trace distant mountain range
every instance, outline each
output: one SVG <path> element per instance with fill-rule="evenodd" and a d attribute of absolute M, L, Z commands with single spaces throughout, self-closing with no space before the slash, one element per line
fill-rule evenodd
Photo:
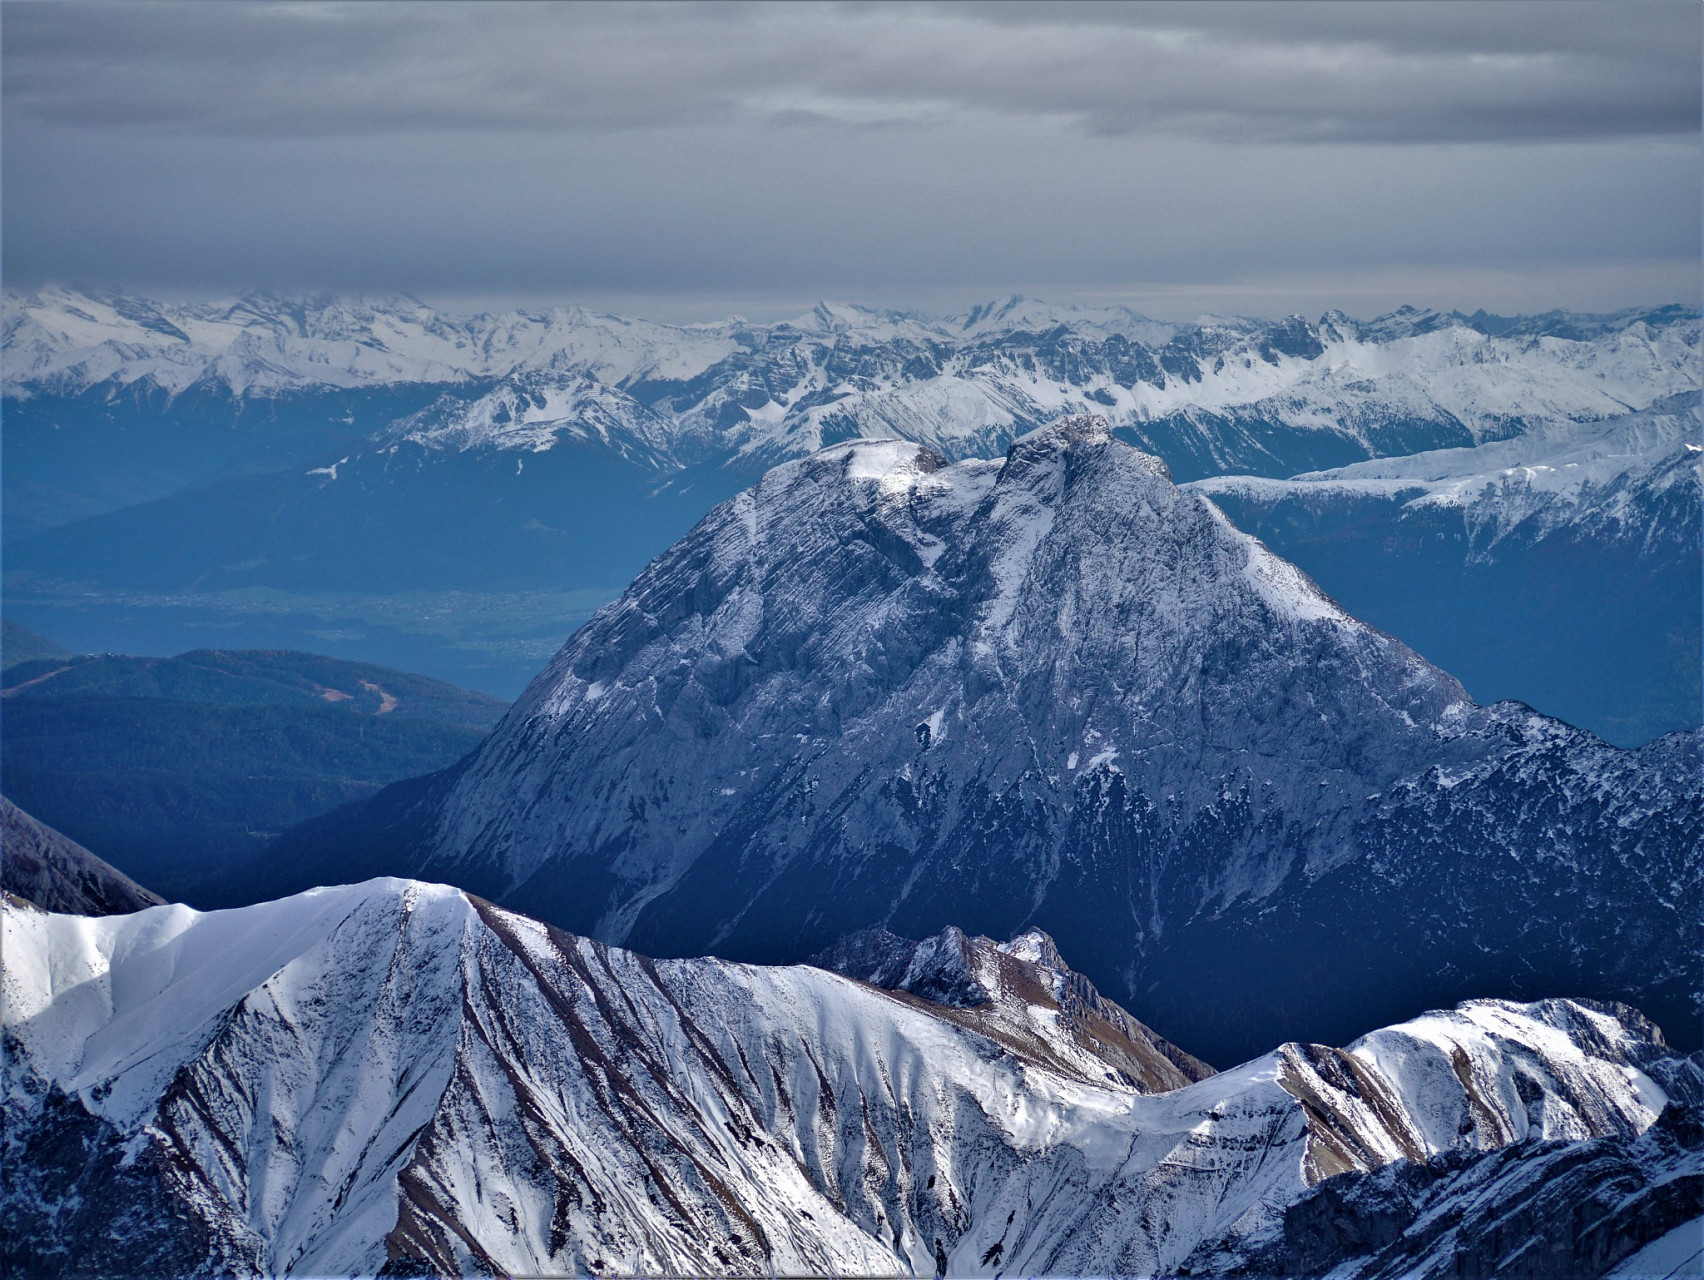
<path fill-rule="evenodd" d="M 1607 420 L 1697 387 L 1698 314 L 1680 307 L 1515 319 L 1403 310 L 1375 320 L 1206 318 L 1188 325 L 1161 324 L 1117 308 L 1060 307 L 1013 297 L 941 321 L 828 303 L 788 324 L 669 326 L 575 310 L 451 317 L 408 299 L 277 298 L 182 306 L 54 289 L 5 299 L 7 595 L 14 616 L 85 648 L 193 646 L 298 647 L 386 661 L 512 696 L 582 620 L 709 510 L 779 462 L 849 438 L 904 438 L 953 458 L 1000 455 L 1016 436 L 1068 413 L 1102 413 L 1126 440 L 1162 457 L 1180 479 L 1235 473 L 1273 476 Z"/>
<path fill-rule="evenodd" d="M 1196 1067 L 1162 1093 L 1128 1073 L 1130 1015 L 1100 999 L 1035 933 L 1003 944 L 937 938 L 929 962 L 969 959 L 952 989 L 927 998 L 810 967 L 761 968 L 708 959 L 657 961 L 559 932 L 446 887 L 383 879 L 211 915 L 173 906 L 95 920 L 6 904 L 5 1172 L 0 1257 L 10 1275 L 1126 1275 L 1585 1276 L 1647 1256 L 1696 1214 L 1704 1074 L 1632 1009 L 1568 1002 L 1475 1002 L 1363 1035 L 1346 1049 L 1287 1043 L 1223 1074 Z"/>
<path fill-rule="evenodd" d="M 662 955 L 714 954 L 767 962 L 803 959 L 848 931 L 876 924 L 913 937 L 953 924 L 997 937 L 1044 927 L 1100 985 L 1209 1058 L 1229 1061 L 1283 1038 L 1333 1040 L 1447 998 L 1567 992 L 1636 1002 L 1684 1036 L 1696 1026 L 1704 892 L 1698 735 L 1673 735 L 1628 752 L 1515 704 L 1477 707 L 1457 682 L 1394 639 L 1360 623 L 1200 497 L 1173 485 L 1161 461 L 1116 441 L 1102 419 L 1068 419 L 1017 441 L 1004 460 L 956 463 L 910 442 L 843 444 L 781 467 L 713 513 L 576 634 L 476 753 L 459 765 L 293 831 L 254 897 L 354 874 L 396 873 L 448 880 L 576 931 Z"/>
<path fill-rule="evenodd" d="M 659 469 L 752 454 L 764 465 L 848 438 L 911 438 L 953 457 L 997 455 L 1020 433 L 1069 412 L 1101 412 L 1186 477 L 1235 471 L 1286 476 L 1314 464 L 1504 437 L 1539 423 L 1605 418 L 1695 386 L 1699 315 L 1678 306 L 1596 316 L 1468 317 L 1406 308 L 1366 323 L 1332 311 L 1317 321 L 1207 317 L 1188 325 L 1161 324 L 1121 308 L 1057 307 L 1014 296 L 943 320 L 827 303 L 792 323 L 668 326 L 576 309 L 451 316 L 408 298 L 252 297 L 221 303 L 178 305 L 53 288 L 6 297 L 3 337 L 7 391 L 13 399 L 214 395 L 259 402 L 338 390 L 437 385 L 460 388 L 385 435 L 454 451 L 484 445 L 538 453 L 565 439 L 590 439 Z"/>
<path fill-rule="evenodd" d="M 289 827 L 397 781 L 450 764 L 475 747 L 506 708 L 502 701 L 408 673 L 298 653 L 198 651 L 167 659 L 101 655 L 38 659 L 8 666 L 0 678 L 0 764 L 6 793 L 33 814 L 152 887 L 204 905 L 225 902 L 225 883 Z"/>
<path fill-rule="evenodd" d="M 1704 414 L 1697 391 L 1660 399 L 1645 410 L 1600 421 L 1540 427 L 1514 438 L 1467 448 L 1435 450 L 1299 475 L 1287 480 L 1229 477 L 1195 481 L 1190 488 L 1219 500 L 1316 508 L 1352 500 L 1389 502 L 1400 507 L 1404 519 L 1432 511 L 1448 511 L 1462 523 L 1466 559 L 1483 563 L 1558 535 L 1634 545 L 1639 551 L 1695 551 L 1696 530 L 1684 517 L 1695 514 L 1699 464 L 1704 451 Z M 1658 519 L 1649 508 L 1663 508 Z"/>

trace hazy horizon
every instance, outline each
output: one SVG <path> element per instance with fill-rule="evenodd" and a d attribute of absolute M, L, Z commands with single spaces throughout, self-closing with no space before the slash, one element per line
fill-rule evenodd
<path fill-rule="evenodd" d="M 568 294 L 466 296 L 411 289 L 330 290 L 305 288 L 156 289 L 55 279 L 32 285 L 5 284 L 8 297 L 54 288 L 96 294 L 127 295 L 173 305 L 204 305 L 251 296 L 411 299 L 447 316 L 575 309 L 675 326 L 718 325 L 735 318 L 763 326 L 803 320 L 818 306 L 847 307 L 938 323 L 965 314 L 974 307 L 1018 299 L 1059 307 L 1123 308 L 1161 324 L 1186 325 L 1210 319 L 1278 320 L 1295 314 L 1316 323 L 1329 311 L 1340 311 L 1359 321 L 1371 321 L 1408 307 L 1470 317 L 1480 312 L 1504 319 L 1558 312 L 1586 316 L 1678 306 L 1700 310 L 1698 299 L 1647 297 L 1622 306 L 1603 308 L 1565 305 L 1525 310 L 1501 310 L 1476 304 L 1417 303 L 1405 298 L 1383 307 L 1357 309 L 1329 302 L 1320 308 L 1259 311 L 1224 307 L 1162 312 L 1129 295 L 1082 294 L 1062 296 L 1016 290 L 987 295 L 974 295 L 949 306 L 907 306 L 853 296 L 754 300 L 759 304 L 742 309 L 684 299 L 575 296 Z"/>
<path fill-rule="evenodd" d="M 1057 301 L 1116 302 L 1164 320 L 1210 313 L 1386 313 L 1400 305 L 1513 313 L 1615 310 L 1654 299 L 1700 302 L 1700 12 L 1694 3 L 1462 5 L 706 5 L 62 4 L 13 0 L 4 13 L 5 282 L 26 287 L 56 278 L 126 285 L 148 295 L 177 290 L 407 291 L 446 308 L 472 300 L 572 300 L 600 310 L 665 319 L 778 318 L 830 297 L 938 314 L 1011 292 Z"/>

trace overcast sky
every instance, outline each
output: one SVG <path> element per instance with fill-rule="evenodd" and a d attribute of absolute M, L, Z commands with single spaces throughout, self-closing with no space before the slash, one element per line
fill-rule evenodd
<path fill-rule="evenodd" d="M 1062 300 L 1121 301 L 1166 319 L 1213 311 L 1376 313 L 1402 303 L 1497 310 L 1594 309 L 1700 298 L 1700 5 L 1679 3 L 744 5 L 164 3 L 9 3 L 3 5 L 3 269 L 10 288 L 58 279 L 184 294 L 263 288 L 407 291 L 441 304 L 572 301 L 666 319 L 791 315 L 821 297 L 940 312 L 1009 291 Z"/>

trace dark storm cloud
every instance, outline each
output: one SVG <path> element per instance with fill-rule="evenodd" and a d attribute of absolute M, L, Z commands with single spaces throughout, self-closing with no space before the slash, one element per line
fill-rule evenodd
<path fill-rule="evenodd" d="M 841 295 L 913 306 L 1009 289 L 1279 309 L 1329 295 L 1501 307 L 1695 296 L 1699 198 L 1699 11 L 1693 3 L 884 5 L 30 4 L 4 7 L 5 261 L 10 283 L 56 276 L 160 286 L 382 287 L 471 294 L 551 293 L 725 302 Z"/>

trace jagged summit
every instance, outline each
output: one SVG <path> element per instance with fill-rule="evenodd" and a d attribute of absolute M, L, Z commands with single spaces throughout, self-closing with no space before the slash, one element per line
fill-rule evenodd
<path fill-rule="evenodd" d="M 1100 415 L 1074 415 L 1060 418 L 1036 428 L 1019 437 L 1009 448 L 1007 455 L 1053 453 L 1075 444 L 1098 445 L 1114 441 L 1111 425 L 1105 417 Z"/>
<path fill-rule="evenodd" d="M 1213 1075 L 1212 1068 L 1153 1032 L 1117 1004 L 1102 997 L 1090 981 L 1070 968 L 1047 932 L 1032 927 L 1004 943 L 968 935 L 953 925 L 918 943 L 874 927 L 849 935 L 813 958 L 811 963 L 891 991 L 903 992 L 940 1007 L 940 1016 L 983 1034 L 1063 1073 L 1093 1083 L 1116 1080 L 1148 1094 L 1182 1087 Z"/>

